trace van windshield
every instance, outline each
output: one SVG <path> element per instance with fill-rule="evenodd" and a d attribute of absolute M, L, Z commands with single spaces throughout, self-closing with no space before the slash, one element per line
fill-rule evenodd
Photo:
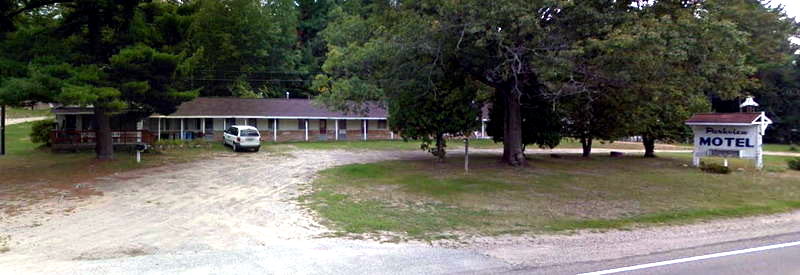
<path fill-rule="evenodd" d="M 245 137 L 259 137 L 259 133 L 257 130 L 249 129 L 244 129 L 240 131 L 240 136 Z"/>

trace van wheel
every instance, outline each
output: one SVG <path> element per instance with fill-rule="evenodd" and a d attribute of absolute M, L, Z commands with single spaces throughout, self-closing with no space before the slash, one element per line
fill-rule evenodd
<path fill-rule="evenodd" d="M 261 147 L 256 147 L 254 150 L 254 152 L 259 152 L 260 148 Z"/>
<path fill-rule="evenodd" d="M 233 143 L 232 148 L 233 146 L 233 151 L 236 152 L 240 151 L 239 150 L 238 145 L 237 147 L 236 143 Z"/>

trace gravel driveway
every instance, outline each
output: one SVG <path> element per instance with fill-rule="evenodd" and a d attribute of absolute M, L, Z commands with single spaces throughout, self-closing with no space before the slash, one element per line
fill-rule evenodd
<path fill-rule="evenodd" d="M 294 151 L 290 153 L 228 153 L 208 160 L 123 173 L 83 185 L 102 191 L 104 195 L 77 202 L 56 199 L 42 204 L 27 213 L 0 221 L 0 236 L 10 236 L 9 252 L 0 254 L 0 267 L 17 266 L 21 270 L 41 268 L 41 261 L 96 260 L 184 251 L 227 250 L 257 245 L 265 245 L 278 240 L 308 240 L 327 232 L 325 228 L 316 223 L 304 209 L 296 204 L 295 198 L 310 187 L 310 183 L 317 171 L 340 164 L 426 156 L 421 152 L 394 152 Z"/>

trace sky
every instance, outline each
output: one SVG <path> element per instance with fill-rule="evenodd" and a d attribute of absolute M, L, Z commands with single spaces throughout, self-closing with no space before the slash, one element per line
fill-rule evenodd
<path fill-rule="evenodd" d="M 800 0 L 772 0 L 771 3 L 772 6 L 783 5 L 784 9 L 788 16 L 796 18 L 794 19 L 800 21 Z M 796 44 L 800 44 L 800 38 L 794 37 L 789 40 Z"/>
<path fill-rule="evenodd" d="M 783 5 L 785 10 L 788 15 L 796 18 L 800 18 L 800 0 L 772 0 L 771 3 L 772 6 Z"/>

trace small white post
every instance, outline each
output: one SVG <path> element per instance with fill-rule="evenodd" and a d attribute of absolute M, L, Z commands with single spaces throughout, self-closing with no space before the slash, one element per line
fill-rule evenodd
<path fill-rule="evenodd" d="M 273 119 L 273 142 L 277 142 L 277 131 L 278 131 L 277 127 L 278 127 L 277 123 L 277 119 Z"/>
<path fill-rule="evenodd" d="M 394 132 L 390 130 L 390 139 L 394 140 Z"/>
<path fill-rule="evenodd" d="M 367 139 L 367 120 L 363 120 L 363 128 L 362 126 L 363 134 L 363 140 L 366 141 Z"/>
<path fill-rule="evenodd" d="M 723 161 L 723 165 L 724 167 L 728 167 L 729 165 L 728 160 L 726 157 Z"/>
<path fill-rule="evenodd" d="M 308 119 L 306 119 L 304 120 L 305 130 L 305 141 L 308 141 L 309 139 L 309 123 Z"/>
<path fill-rule="evenodd" d="M 180 139 L 183 140 L 184 140 L 184 120 L 182 117 L 180 120 L 180 136 L 181 134 Z"/>
<path fill-rule="evenodd" d="M 485 121 L 481 121 L 481 138 L 485 138 L 486 136 L 486 123 Z"/>
<path fill-rule="evenodd" d="M 335 140 L 339 140 L 339 121 L 337 118 L 335 121 Z"/>
<path fill-rule="evenodd" d="M 137 150 L 136 151 L 136 159 L 137 163 L 140 163 L 141 161 L 141 151 Z"/>

